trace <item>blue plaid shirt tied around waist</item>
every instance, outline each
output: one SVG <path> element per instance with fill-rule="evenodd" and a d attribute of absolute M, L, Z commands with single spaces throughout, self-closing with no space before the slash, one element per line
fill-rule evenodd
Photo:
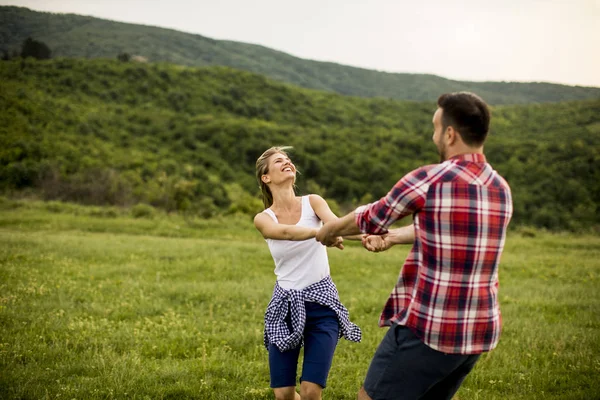
<path fill-rule="evenodd" d="M 305 301 L 315 302 L 332 309 L 337 315 L 340 329 L 339 330 L 338 339 L 343 337 L 348 340 L 356 342 L 361 342 L 361 329 L 349 320 L 349 312 L 340 301 L 337 288 L 329 275 L 320 281 L 310 285 L 302 290 L 284 289 L 276 282 L 273 295 L 265 314 L 264 344 L 267 349 L 272 342 L 281 352 L 286 351 L 303 345 L 303 333 L 306 321 Z M 285 320 L 288 312 L 288 303 L 291 316 L 291 322 L 292 332 L 290 332 Z"/>

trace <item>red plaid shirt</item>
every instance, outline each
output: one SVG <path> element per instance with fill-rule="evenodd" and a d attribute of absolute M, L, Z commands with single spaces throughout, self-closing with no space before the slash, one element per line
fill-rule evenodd
<path fill-rule="evenodd" d="M 483 154 L 463 154 L 440 164 L 421 167 L 404 176 L 385 197 L 374 203 L 358 208 L 355 214 L 357 224 L 363 233 L 384 234 L 392 223 L 410 214 L 414 216 L 415 241 L 401 271 L 399 279 L 386 304 L 380 318 L 380 327 L 396 323 L 407 326 L 431 348 L 447 353 L 460 354 L 475 354 L 491 350 L 497 345 L 500 333 L 501 318 L 498 300 L 498 266 L 505 241 L 507 226 L 512 214 L 512 202 L 510 189 L 507 183 L 487 162 Z"/>

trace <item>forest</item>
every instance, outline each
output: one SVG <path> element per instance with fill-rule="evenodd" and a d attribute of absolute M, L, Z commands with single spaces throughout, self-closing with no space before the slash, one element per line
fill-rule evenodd
<path fill-rule="evenodd" d="M 600 98 L 600 88 L 561 85 L 541 82 L 463 82 L 427 74 L 391 73 L 299 58 L 289 54 L 259 45 L 223 40 L 157 27 L 117 22 L 86 16 L 40 12 L 20 7 L 0 6 L 0 53 L 11 54 L 20 51 L 22 44 L 28 37 L 43 41 L 52 51 L 53 57 L 86 58 L 106 58 L 113 59 L 119 54 L 127 54 L 153 62 L 168 62 L 174 64 L 190 66 L 226 66 L 264 75 L 270 78 L 302 87 L 328 91 L 344 95 L 391 98 L 399 100 L 424 101 L 435 102 L 440 93 L 460 91 L 476 92 L 491 104 L 519 104 L 566 101 Z"/>
<path fill-rule="evenodd" d="M 40 62 L 31 58 L 0 61 L 0 190 L 4 196 L 28 197 L 98 205 L 132 206 L 142 204 L 172 212 L 190 213 L 207 218 L 220 214 L 242 213 L 251 216 L 262 208 L 254 175 L 254 160 L 267 148 L 274 145 L 293 145 L 291 155 L 300 172 L 297 184 L 299 193 L 319 193 L 327 199 L 338 214 L 383 196 L 401 176 L 420 165 L 439 162 L 431 137 L 435 102 L 398 101 L 384 98 L 362 98 L 300 88 L 248 72 L 222 67 L 187 67 L 168 64 L 98 59 L 54 59 Z M 600 203 L 600 99 L 570 102 L 492 107 L 492 124 L 485 151 L 489 162 L 507 179 L 512 188 L 515 208 L 513 225 L 575 231 L 597 229 L 600 222 L 597 208 Z"/>

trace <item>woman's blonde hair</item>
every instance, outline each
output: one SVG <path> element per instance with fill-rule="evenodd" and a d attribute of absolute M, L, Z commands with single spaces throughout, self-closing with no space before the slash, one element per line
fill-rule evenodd
<path fill-rule="evenodd" d="M 257 159 L 256 164 L 256 177 L 259 184 L 259 188 L 261 189 L 261 195 L 262 199 L 265 209 L 270 207 L 273 203 L 273 197 L 271 192 L 269 188 L 266 183 L 262 181 L 262 176 L 268 173 L 268 161 L 271 156 L 275 154 L 282 154 L 289 158 L 288 154 L 285 151 L 293 148 L 290 146 L 275 146 L 268 149 Z"/>

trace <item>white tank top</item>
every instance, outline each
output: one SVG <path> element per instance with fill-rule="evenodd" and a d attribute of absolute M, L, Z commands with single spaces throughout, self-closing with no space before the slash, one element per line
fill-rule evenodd
<path fill-rule="evenodd" d="M 285 289 L 301 290 L 310 285 L 317 282 L 330 275 L 327 252 L 326 247 L 315 240 L 315 238 L 299 241 L 265 239 L 275 263 L 275 272 L 279 285 Z M 321 227 L 322 223 L 312 208 L 308 196 L 302 196 L 302 213 L 299 221 L 296 226 L 315 228 Z M 263 211 L 268 214 L 278 223 L 275 213 L 270 209 Z"/>

